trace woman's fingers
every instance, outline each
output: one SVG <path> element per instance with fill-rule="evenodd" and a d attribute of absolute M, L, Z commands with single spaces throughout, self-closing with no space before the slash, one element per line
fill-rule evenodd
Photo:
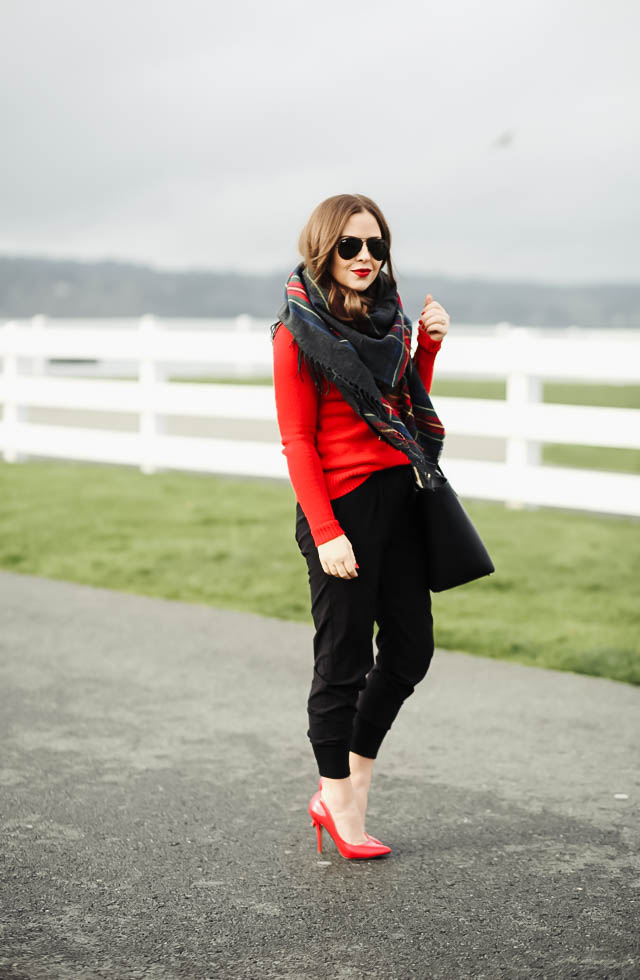
<path fill-rule="evenodd" d="M 421 316 L 422 321 L 428 323 L 442 322 L 446 319 L 447 315 L 444 310 L 440 309 L 441 310 L 432 311 Z"/>
<path fill-rule="evenodd" d="M 351 572 L 351 566 L 344 562 L 339 562 L 336 566 L 337 570 L 335 574 L 342 578 L 347 578 L 349 579 L 357 576 L 357 572 L 355 571 L 355 567 Z"/>
<path fill-rule="evenodd" d="M 358 576 L 357 570 L 353 566 L 353 570 L 350 570 L 351 566 L 349 566 L 344 562 L 337 562 L 331 565 L 330 565 L 325 561 L 321 561 L 322 568 L 325 573 L 337 577 L 348 579 L 354 578 Z"/>
<path fill-rule="evenodd" d="M 421 319 L 432 317 L 445 317 L 448 315 L 442 306 L 438 304 L 433 303 L 424 308 L 420 315 Z"/>
<path fill-rule="evenodd" d="M 341 535 L 336 538 L 319 546 L 318 553 L 322 569 L 326 574 L 348 579 L 357 577 L 357 565 L 351 544 L 345 535 Z"/>
<path fill-rule="evenodd" d="M 419 324 L 423 329 L 427 330 L 432 338 L 437 341 L 442 339 L 446 333 L 448 329 L 450 318 L 446 310 L 437 301 L 432 301 L 425 305 L 419 319 Z M 435 327 L 439 328 L 436 330 L 432 329 Z M 427 299 L 431 296 L 429 293 Z"/>

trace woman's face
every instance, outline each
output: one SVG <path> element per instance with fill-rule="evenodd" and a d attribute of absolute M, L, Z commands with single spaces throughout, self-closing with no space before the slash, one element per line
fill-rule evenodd
<path fill-rule="evenodd" d="M 366 238 L 381 237 L 381 230 L 375 217 L 369 211 L 361 211 L 350 216 L 341 231 L 340 238 L 348 236 L 355 236 L 365 240 L 358 254 L 352 258 L 347 260 L 341 258 L 335 245 L 330 272 L 333 278 L 342 285 L 359 292 L 366 290 L 376 278 L 384 261 L 376 261 L 369 252 L 366 243 Z M 368 275 L 356 275 L 357 270 L 368 270 Z"/>

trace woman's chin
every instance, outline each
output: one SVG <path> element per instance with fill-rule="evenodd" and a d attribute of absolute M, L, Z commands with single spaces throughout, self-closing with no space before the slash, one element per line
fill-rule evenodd
<path fill-rule="evenodd" d="M 372 276 L 364 279 L 360 279 L 356 278 L 356 282 L 352 281 L 349 283 L 349 287 L 355 291 L 360 292 L 365 292 L 374 281 L 376 276 Z"/>

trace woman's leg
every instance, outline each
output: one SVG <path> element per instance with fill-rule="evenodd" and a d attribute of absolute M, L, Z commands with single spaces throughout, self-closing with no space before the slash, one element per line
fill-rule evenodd
<path fill-rule="evenodd" d="M 373 664 L 374 609 L 379 570 L 379 542 L 373 517 L 372 502 L 376 499 L 368 479 L 353 491 L 333 501 L 335 513 L 351 542 L 360 567 L 357 579 L 344 579 L 326 574 L 323 570 L 304 515 L 298 504 L 297 511 L 296 540 L 307 562 L 312 603 L 312 613 L 316 630 L 314 637 L 314 671 L 308 702 L 309 726 L 308 733 L 323 781 L 322 795 L 333 815 L 339 832 L 353 844 L 364 841 L 364 814 L 357 801 L 350 777 L 350 751 L 352 730 L 358 696 L 366 682 L 366 676 Z"/>
<path fill-rule="evenodd" d="M 434 652 L 433 620 L 427 579 L 424 538 L 420 531 L 411 471 L 408 467 L 407 480 L 389 481 L 387 487 L 389 508 L 394 514 L 393 525 L 383 552 L 375 612 L 378 630 L 375 640 L 378 653 L 358 701 L 351 742 L 352 752 L 374 760 L 384 738 L 403 704 L 426 674 Z"/>
<path fill-rule="evenodd" d="M 320 775 L 334 780 L 349 777 L 349 753 L 357 699 L 366 682 L 366 676 L 373 664 L 373 638 L 375 606 L 380 570 L 380 541 L 376 525 L 377 511 L 376 476 L 375 472 L 354 490 L 332 501 L 334 512 L 350 540 L 360 567 L 356 578 L 346 579 L 327 574 L 323 569 L 304 512 L 297 504 L 296 541 L 307 563 L 311 598 L 311 610 L 315 628 L 313 641 L 314 661 L 313 677 L 308 702 L 309 724 L 308 735 L 317 759 Z"/>
<path fill-rule="evenodd" d="M 351 751 L 349 752 L 349 762 L 351 773 L 351 783 L 356 802 L 363 818 L 366 818 L 369 791 L 372 777 L 374 762 L 374 758 L 367 758 Z"/>
<path fill-rule="evenodd" d="M 363 560 L 358 558 L 360 566 L 358 578 L 344 579 L 324 573 L 314 546 L 314 553 L 307 557 L 312 598 L 312 614 L 316 628 L 313 640 L 314 662 L 312 681 L 307 704 L 309 723 L 308 734 L 317 762 L 320 775 L 333 779 L 344 779 L 350 775 L 349 756 L 357 699 L 366 682 L 366 677 L 373 665 L 374 598 L 376 582 L 370 580 L 371 560 L 365 555 Z"/>

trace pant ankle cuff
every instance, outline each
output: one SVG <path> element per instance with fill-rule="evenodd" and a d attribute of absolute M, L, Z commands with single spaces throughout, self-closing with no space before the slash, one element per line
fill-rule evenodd
<path fill-rule="evenodd" d="M 375 759 L 386 734 L 388 730 L 373 724 L 358 714 L 356 714 L 353 725 L 351 743 L 351 751 L 366 758 Z"/>
<path fill-rule="evenodd" d="M 319 744 L 311 743 L 317 762 L 320 776 L 332 779 L 348 778 L 350 774 L 349 759 L 348 761 L 349 746 L 347 742 L 328 744 Z"/>

